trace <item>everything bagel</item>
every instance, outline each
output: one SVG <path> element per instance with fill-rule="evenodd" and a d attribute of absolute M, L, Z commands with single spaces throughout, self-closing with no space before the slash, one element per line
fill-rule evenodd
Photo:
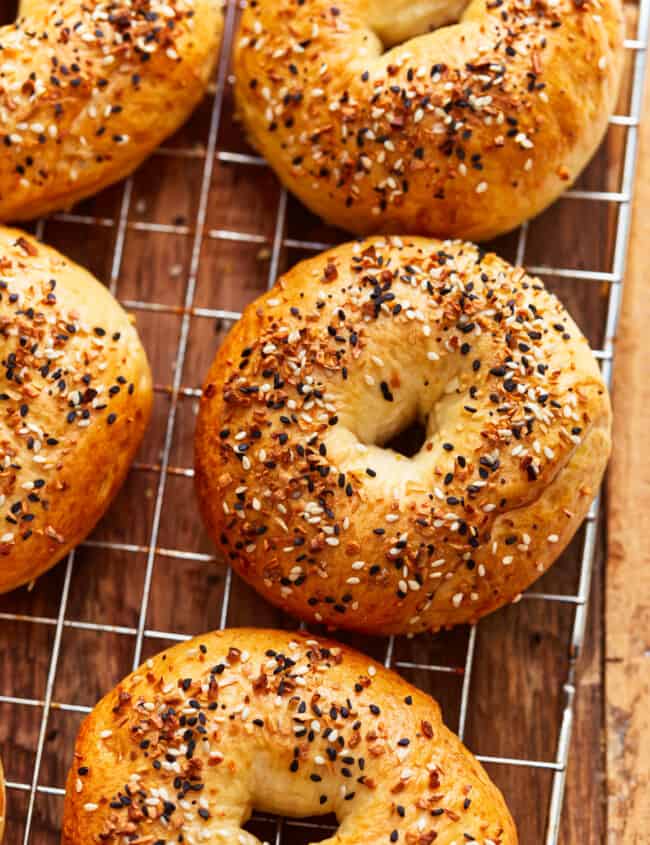
<path fill-rule="evenodd" d="M 219 0 L 28 0 L 24 7 L 25 16 L 0 31 L 0 221 L 26 220 L 69 206 L 129 174 L 157 146 L 185 121 L 204 93 L 218 55 L 222 18 Z"/>
<path fill-rule="evenodd" d="M 324 845 L 352 845 L 388 843 L 451 845 L 469 841 L 482 845 L 517 845 L 516 831 L 502 797 L 477 761 L 443 725 L 437 703 L 395 674 L 349 648 L 303 633 L 237 629 L 204 635 L 157 655 L 124 681 L 96 706 L 81 728 L 66 788 L 62 845 L 117 842 L 260 845 L 259 840 L 242 829 L 254 809 L 298 818 L 335 812 L 341 827 Z"/>
<path fill-rule="evenodd" d="M 484 240 L 510 229 L 544 209 L 578 176 L 602 138 L 615 103 L 622 62 L 621 10 L 618 0 L 470 0 L 419 0 L 282 0 L 274 3 L 248 2 L 235 46 L 237 105 L 251 140 L 290 190 L 326 221 L 357 233 L 394 232 Z M 461 17 L 459 24 L 423 33 Z M 384 47 L 409 39 L 384 53 Z"/>
<path fill-rule="evenodd" d="M 205 522 L 228 562 L 269 601 L 304 619 L 372 633 L 416 632 L 475 620 L 516 597 L 551 565 L 572 537 L 588 509 L 604 470 L 610 447 L 610 403 L 597 364 L 584 337 L 559 301 L 535 278 L 472 245 L 415 238 L 375 238 L 337 248 L 296 266 L 268 293 L 249 306 L 220 349 L 204 385 L 195 441 L 196 485 Z M 390 448 L 392 440 L 415 423 L 420 425 L 423 443 L 411 458 Z"/>
<path fill-rule="evenodd" d="M 132 322 L 103 285 L 84 270 L 22 232 L 0 227 L 0 514 L 3 526 L 0 532 L 0 594 L 28 582 L 52 566 L 89 533 L 108 506 L 125 477 L 148 422 L 152 399 L 151 376 L 146 357 Z"/>

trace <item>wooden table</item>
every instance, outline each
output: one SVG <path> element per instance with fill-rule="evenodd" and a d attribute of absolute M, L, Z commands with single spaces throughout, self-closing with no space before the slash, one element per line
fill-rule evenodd
<path fill-rule="evenodd" d="M 650 120 L 646 119 L 642 127 L 630 256 L 617 343 L 614 398 L 615 413 L 614 450 L 609 473 L 608 550 L 604 615 L 605 623 L 604 663 L 600 670 L 606 698 L 605 720 L 607 819 L 608 843 L 642 843 L 650 841 L 650 460 L 647 447 L 650 409 L 650 280 L 648 270 L 650 235 Z M 645 115 L 650 114 L 650 86 L 646 86 Z"/>
<path fill-rule="evenodd" d="M 144 165 L 126 187 L 121 185 L 44 224 L 42 237 L 94 271 L 133 312 L 153 365 L 156 388 L 154 419 L 136 465 L 109 514 L 70 564 L 60 565 L 27 589 L 0 598 L 0 697 L 0 748 L 9 780 L 30 785 L 41 735 L 43 752 L 34 807 L 31 845 L 58 843 L 63 783 L 76 733 L 85 711 L 130 670 L 138 637 L 145 573 L 153 575 L 145 615 L 144 658 L 171 643 L 166 633 L 194 634 L 219 626 L 225 593 L 231 587 L 227 624 L 295 625 L 261 600 L 237 579 L 229 583 L 193 507 L 191 446 L 198 388 L 233 313 L 265 288 L 276 264 L 281 271 L 312 251 L 313 244 L 340 242 L 346 235 L 323 225 L 282 193 L 272 173 L 253 159 L 234 121 L 228 84 L 214 157 L 206 158 L 211 97 L 182 131 Z M 650 126 L 646 125 L 634 236 L 635 247 L 628 277 L 616 367 L 616 448 L 610 473 L 608 566 L 601 534 L 594 575 L 586 647 L 580 659 L 575 723 L 560 841 L 569 845 L 602 843 L 648 842 L 648 790 L 641 777 L 650 758 L 648 712 L 650 556 L 642 541 L 650 535 L 650 467 L 645 459 L 646 414 L 650 409 L 649 365 L 650 302 L 645 290 L 645 261 L 650 241 Z M 471 685 L 464 684 L 468 629 L 396 642 L 392 662 L 407 678 L 438 697 L 449 726 L 457 730 L 464 689 L 470 693 L 464 739 L 480 755 L 553 763 L 565 695 L 562 686 L 570 664 L 568 645 L 575 607 L 567 598 L 577 593 L 581 535 L 533 591 L 560 597 L 557 601 L 530 597 L 486 619 L 478 627 Z M 565 198 L 531 224 L 525 237 L 510 234 L 490 245 L 510 261 L 522 256 L 528 265 L 610 270 L 616 219 L 612 204 Z M 544 839 L 554 769 L 488 763 L 489 772 L 505 792 L 518 823 L 522 844 L 539 845 Z M 596 349 L 603 346 L 608 286 L 550 274 L 544 280 L 564 300 Z M 619 190 L 623 128 L 613 126 L 604 145 L 580 179 L 581 190 Z M 21 844 L 30 793 L 13 789 L 9 795 L 7 843 Z M 386 640 L 341 637 L 379 658 L 386 654 Z M 208 211 L 204 229 L 196 226 L 201 184 L 210 175 Z M 313 830 L 287 826 L 283 842 L 292 845 L 314 841 Z M 43 707 L 48 675 L 53 679 L 52 707 Z M 258 835 L 272 839 L 275 827 L 262 824 Z M 58 659 L 53 667 L 50 654 L 58 641 Z M 178 374 L 182 390 L 171 389 Z"/>

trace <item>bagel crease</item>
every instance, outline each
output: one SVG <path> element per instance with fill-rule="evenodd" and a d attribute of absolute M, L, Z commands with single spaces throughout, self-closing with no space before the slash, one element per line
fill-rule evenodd
<path fill-rule="evenodd" d="M 438 704 L 394 673 L 348 647 L 304 633 L 236 628 L 204 635 L 170 649 L 148 661 L 100 702 L 82 725 L 66 786 L 62 845 L 123 842 L 260 845 L 260 841 L 242 828 L 254 809 L 298 818 L 335 812 L 341 827 L 324 845 L 351 845 L 391 843 L 450 845 L 470 841 L 483 845 L 515 845 L 518 836 L 502 796 L 477 761 L 442 723 Z"/>
<path fill-rule="evenodd" d="M 621 8 L 618 0 L 460 0 L 282 0 L 272 3 L 250 0 L 243 14 L 234 54 L 237 106 L 252 144 L 263 154 L 284 184 L 325 221 L 359 234 L 395 232 L 483 240 L 507 231 L 540 212 L 574 181 L 598 146 L 615 105 L 623 61 Z"/>
<path fill-rule="evenodd" d="M 28 582 L 52 566 L 89 533 L 108 506 L 123 481 L 149 419 L 152 400 L 151 376 L 146 357 L 132 322 L 103 285 L 84 270 L 23 232 L 0 227 L 0 455 L 0 515 L 3 527 L 0 536 L 0 594 Z"/>
<path fill-rule="evenodd" d="M 24 4 L 25 15 L 0 31 L 0 220 L 14 221 L 30 219 L 73 204 L 126 176 L 189 116 L 203 96 L 217 59 L 222 25 L 221 0 L 36 0 Z"/>
<path fill-rule="evenodd" d="M 303 619 L 371 633 L 419 632 L 473 621 L 514 599 L 552 564 L 576 531 L 594 496 L 610 450 L 610 406 L 607 391 L 587 342 L 559 301 L 536 278 L 469 243 L 394 237 L 344 245 L 297 265 L 246 310 L 219 350 L 204 385 L 195 439 L 195 476 L 201 509 L 210 533 L 236 571 L 271 602 Z M 387 447 L 391 440 L 417 422 L 425 431 L 423 447 L 410 458 Z"/>

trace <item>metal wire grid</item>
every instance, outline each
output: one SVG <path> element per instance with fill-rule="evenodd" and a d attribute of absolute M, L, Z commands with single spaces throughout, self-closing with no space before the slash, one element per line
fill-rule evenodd
<path fill-rule="evenodd" d="M 160 463 L 151 468 L 159 473 L 153 518 L 148 545 L 88 540 L 82 546 L 147 554 L 143 592 L 137 628 L 78 621 L 66 618 L 75 551 L 66 558 L 63 584 L 56 618 L 0 612 L 0 620 L 51 626 L 55 629 L 43 699 L 0 695 L 0 703 L 42 709 L 31 782 L 6 782 L 7 789 L 29 793 L 22 845 L 32 844 L 36 794 L 63 796 L 66 790 L 39 783 L 50 710 L 87 714 L 92 708 L 76 704 L 52 701 L 63 632 L 67 628 L 133 636 L 135 640 L 133 667 L 140 665 L 144 639 L 175 641 L 189 640 L 188 635 L 146 628 L 155 556 L 206 562 L 216 561 L 216 556 L 157 546 L 167 481 L 170 475 L 193 476 L 193 469 L 172 467 L 170 461 L 179 398 L 198 397 L 201 391 L 181 385 L 192 317 L 234 321 L 241 315 L 230 310 L 194 307 L 202 241 L 206 238 L 252 244 L 269 244 L 266 236 L 206 227 L 211 178 L 215 162 L 267 167 L 262 158 L 250 155 L 216 150 L 236 15 L 236 0 L 228 0 L 222 49 L 205 150 L 160 147 L 156 155 L 204 159 L 198 208 L 194 227 L 128 220 L 133 190 L 132 178 L 125 180 L 117 219 L 66 213 L 55 215 L 55 220 L 116 229 L 108 288 L 115 294 L 121 270 L 127 229 L 192 236 L 192 249 L 173 378 L 171 387 L 157 386 L 156 390 L 169 396 L 169 408 Z M 625 48 L 632 53 L 632 82 L 628 114 L 611 116 L 609 124 L 626 127 L 626 138 L 620 191 L 568 190 L 563 197 L 614 204 L 618 210 L 612 265 L 610 272 L 528 265 L 526 269 L 535 274 L 610 284 L 603 347 L 594 351 L 608 386 L 611 382 L 615 339 L 620 309 L 628 246 L 650 20 L 650 0 L 640 0 L 636 38 L 626 40 Z M 558 843 L 573 718 L 576 665 L 584 640 L 590 584 L 597 545 L 598 524 L 601 512 L 599 495 L 588 513 L 582 547 L 578 589 L 575 596 L 529 591 L 521 599 L 568 603 L 575 608 L 569 647 L 569 669 L 563 685 L 565 702 L 553 761 L 477 755 L 481 762 L 549 770 L 553 772 L 545 845 Z M 470 629 L 463 668 L 394 660 L 394 637 L 388 639 L 384 662 L 387 667 L 463 674 L 458 734 L 463 739 L 468 715 L 477 628 Z M 287 211 L 287 192 L 281 189 L 271 244 L 268 286 L 276 279 L 283 247 L 317 252 L 332 245 L 284 237 Z M 275 845 L 287 845 L 284 830 L 299 827 L 331 833 L 332 826 L 301 820 L 265 819 L 275 824 Z M 177 310 L 161 303 L 122 299 L 123 306 L 136 311 L 169 312 Z M 233 573 L 227 569 L 220 618 L 221 629 L 227 625 Z M 516 263 L 524 264 L 528 229 L 526 222 L 517 233 Z M 44 221 L 38 221 L 36 235 L 43 236 Z"/>

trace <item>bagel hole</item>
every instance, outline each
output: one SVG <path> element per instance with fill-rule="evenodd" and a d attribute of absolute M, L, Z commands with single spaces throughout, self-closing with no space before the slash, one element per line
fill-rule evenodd
<path fill-rule="evenodd" d="M 404 427 L 383 444 L 383 448 L 391 450 L 407 458 L 411 458 L 418 454 L 426 442 L 427 434 L 425 423 L 417 417 Z"/>
<path fill-rule="evenodd" d="M 339 823 L 334 813 L 321 816 L 306 817 L 292 820 L 290 842 L 294 845 L 308 845 L 330 839 L 337 831 Z M 263 818 L 254 815 L 243 827 L 244 830 L 259 838 L 262 843 L 276 841 L 277 823 L 282 817 L 269 814 L 265 812 Z"/>
<path fill-rule="evenodd" d="M 5 25 L 13 22 L 17 18 L 18 0 L 5 0 L 5 2 L 0 3 L 0 25 Z"/>

